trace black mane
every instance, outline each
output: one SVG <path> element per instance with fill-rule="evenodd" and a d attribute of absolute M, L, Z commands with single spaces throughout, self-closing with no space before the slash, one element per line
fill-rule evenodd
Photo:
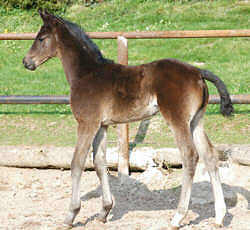
<path fill-rule="evenodd" d="M 88 52 L 93 53 L 99 63 L 109 63 L 114 61 L 104 58 L 103 56 L 97 45 L 94 43 L 84 31 L 82 28 L 81 28 L 76 24 L 68 21 L 64 19 L 60 18 L 64 23 L 64 24 L 74 37 L 81 43 L 83 48 Z"/>

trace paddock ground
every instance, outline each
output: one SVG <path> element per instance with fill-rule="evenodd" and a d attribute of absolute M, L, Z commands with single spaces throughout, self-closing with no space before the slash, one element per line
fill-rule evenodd
<path fill-rule="evenodd" d="M 100 188 L 98 179 L 94 171 L 87 171 L 83 173 L 81 184 L 81 192 L 82 208 L 74 223 L 73 229 L 78 230 L 116 229 L 123 230 L 158 230 L 169 229 L 169 224 L 176 208 L 180 193 L 181 169 L 174 169 L 171 173 L 161 170 L 163 177 L 150 178 L 147 172 L 141 173 L 134 173 L 121 185 L 116 172 L 110 172 L 110 181 L 115 203 L 106 225 L 94 220 L 101 207 Z M 14 168 L 0 167 L 0 229 L 7 230 L 60 230 L 65 228 L 62 224 L 68 209 L 71 192 L 71 178 L 69 170 L 42 169 Z M 235 165 L 234 178 L 223 178 L 223 188 L 230 191 L 232 196 L 227 202 L 228 210 L 225 220 L 225 227 L 221 228 L 223 230 L 250 230 L 250 167 Z M 199 230 L 204 229 L 209 230 L 216 229 L 213 225 L 214 221 L 214 206 L 212 202 L 202 203 L 198 206 L 200 193 L 205 192 L 207 196 L 211 196 L 210 184 L 206 182 L 194 182 L 192 197 L 197 197 L 190 206 L 190 210 L 185 220 L 181 229 L 186 230 Z"/>

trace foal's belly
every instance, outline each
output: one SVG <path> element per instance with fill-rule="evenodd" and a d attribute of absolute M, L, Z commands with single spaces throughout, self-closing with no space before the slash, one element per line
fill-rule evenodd
<path fill-rule="evenodd" d="M 151 117 L 159 112 L 159 109 L 156 96 L 150 96 L 148 99 L 144 100 L 140 100 L 134 101 L 130 105 L 122 107 L 120 108 L 122 109 L 109 117 L 106 116 L 102 123 L 105 125 L 115 124 L 120 123 L 127 123 L 145 119 Z"/>

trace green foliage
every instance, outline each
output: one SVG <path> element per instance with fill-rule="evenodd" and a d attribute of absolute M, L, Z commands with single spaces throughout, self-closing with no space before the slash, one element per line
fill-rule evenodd
<path fill-rule="evenodd" d="M 32 9 L 36 9 L 40 8 L 47 9 L 53 11 L 65 11 L 66 7 L 70 5 L 72 2 L 72 0 L 1 0 L 0 5 L 1 6 L 12 9 L 12 8 L 19 9 L 27 9 L 25 10 Z"/>

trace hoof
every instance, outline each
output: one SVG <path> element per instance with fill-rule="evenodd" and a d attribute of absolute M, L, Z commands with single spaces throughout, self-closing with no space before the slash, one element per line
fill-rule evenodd
<path fill-rule="evenodd" d="M 171 226 L 170 229 L 171 230 L 179 230 L 179 227 L 175 226 Z"/>
<path fill-rule="evenodd" d="M 63 227 L 64 226 L 72 227 L 73 225 L 72 218 L 68 217 L 66 217 L 63 223 Z"/>
<path fill-rule="evenodd" d="M 64 230 L 68 230 L 73 228 L 73 227 L 72 223 L 71 225 L 64 223 L 63 223 L 62 227 L 61 227 L 57 229 Z"/>
<path fill-rule="evenodd" d="M 222 228 L 223 226 L 223 224 L 219 224 L 215 223 L 213 224 L 216 229 Z"/>
<path fill-rule="evenodd" d="M 100 222 L 105 223 L 107 222 L 107 220 L 106 216 L 104 216 L 100 214 L 96 217 L 96 220 Z"/>

